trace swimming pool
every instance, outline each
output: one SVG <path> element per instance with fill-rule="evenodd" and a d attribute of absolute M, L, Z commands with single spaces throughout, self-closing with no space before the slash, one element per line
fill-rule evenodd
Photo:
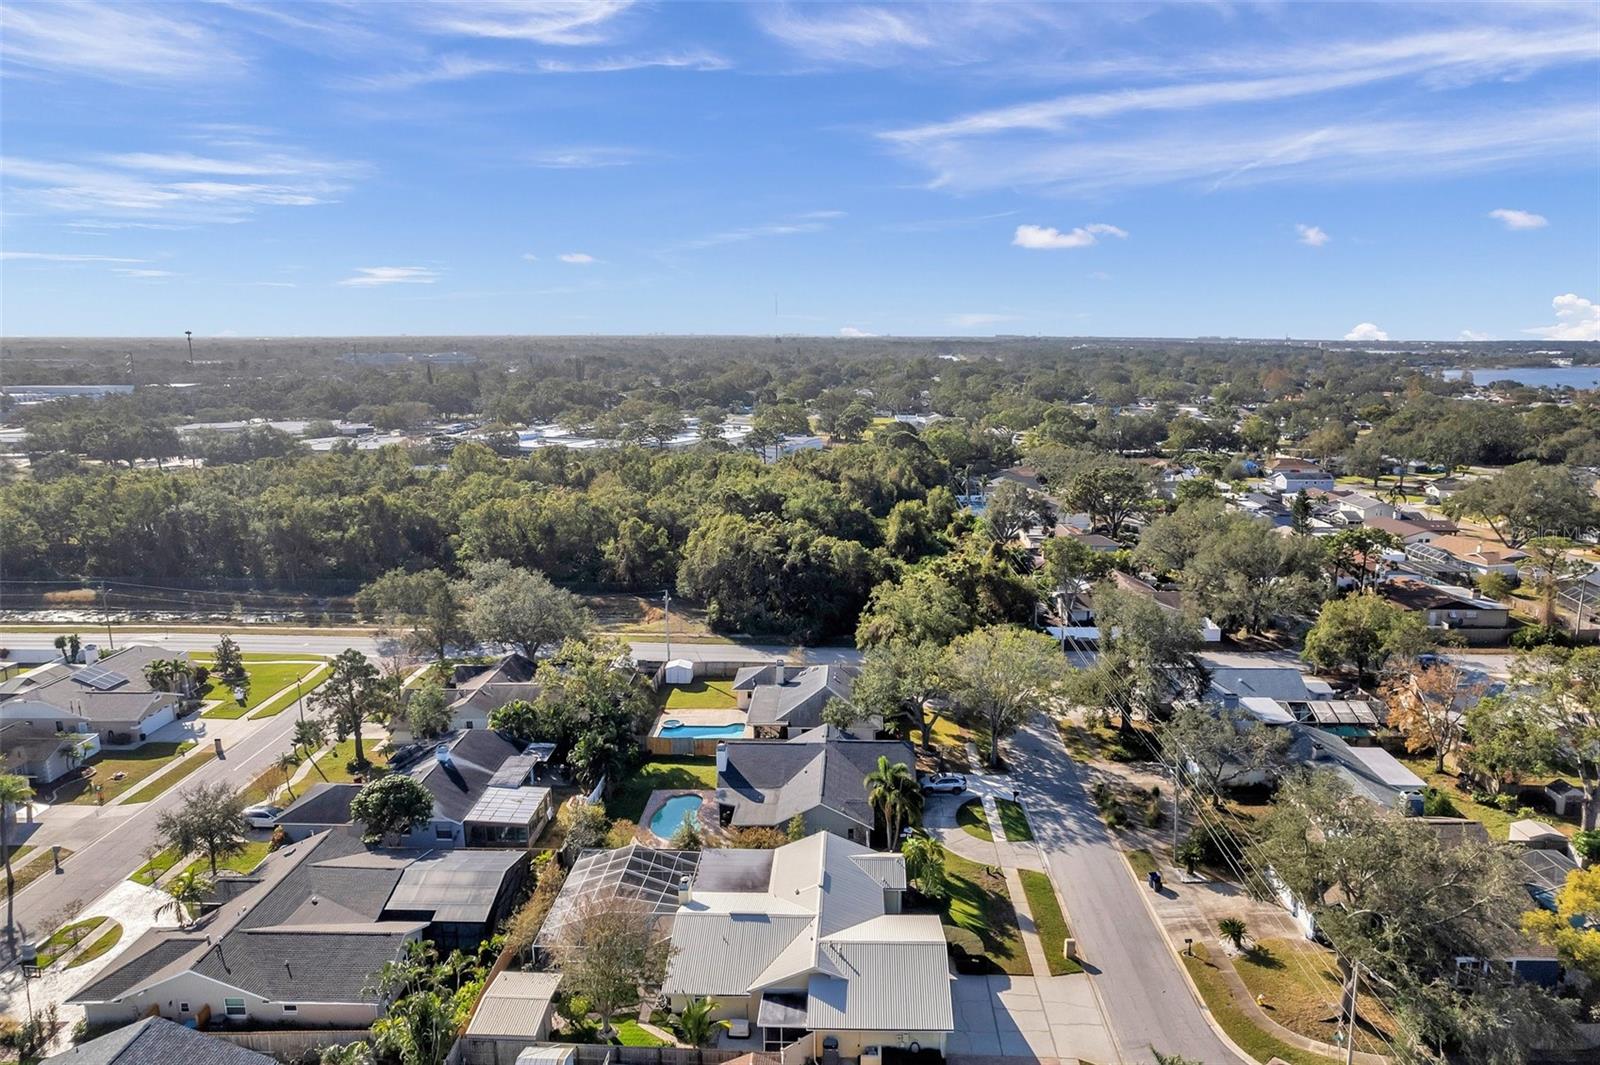
<path fill-rule="evenodd" d="M 686 816 L 697 815 L 703 800 L 699 795 L 688 794 L 675 796 L 666 800 L 650 821 L 649 826 L 650 831 L 659 838 L 664 840 L 669 839 L 683 822 Z"/>
<path fill-rule="evenodd" d="M 743 736 L 744 724 L 738 723 L 716 725 L 694 724 L 685 724 L 674 719 L 668 719 L 662 723 L 657 735 L 663 738 L 731 738 Z"/>

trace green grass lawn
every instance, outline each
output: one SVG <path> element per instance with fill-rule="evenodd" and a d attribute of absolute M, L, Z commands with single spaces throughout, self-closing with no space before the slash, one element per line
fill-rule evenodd
<path fill-rule="evenodd" d="M 36 963 L 40 968 L 47 968 L 79 942 L 87 937 L 108 919 L 104 916 L 95 916 L 76 921 L 57 930 L 42 943 L 38 945 L 38 955 Z M 78 937 L 77 942 L 73 938 L 75 933 Z"/>
<path fill-rule="evenodd" d="M 128 797 L 126 803 L 135 804 L 149 802 L 181 782 L 187 777 L 215 758 L 215 748 L 209 748 L 199 754 L 187 759 L 180 765 L 156 780 L 150 782 Z"/>
<path fill-rule="evenodd" d="M 25 856 L 34 850 L 34 845 L 28 844 L 24 844 L 10 848 L 9 859 L 14 866 Z"/>
<path fill-rule="evenodd" d="M 993 841 L 993 836 L 982 801 L 978 799 L 971 799 L 961 805 L 957 811 L 957 822 L 968 834 L 985 841 Z"/>
<path fill-rule="evenodd" d="M 1011 975 L 1031 975 L 1032 971 L 1020 936 L 1015 913 L 1003 877 L 946 849 L 945 858 L 949 894 L 943 903 L 942 922 L 950 928 L 964 930 L 977 938 L 982 945 L 984 953 L 996 969 Z"/>
<path fill-rule="evenodd" d="M 250 841 L 241 852 L 218 860 L 218 873 L 231 872 L 241 874 L 247 874 L 253 871 L 265 858 L 269 852 L 270 844 L 268 840 Z M 209 860 L 202 856 L 192 861 L 183 872 L 198 872 L 208 877 L 211 875 Z"/>
<path fill-rule="evenodd" d="M 109 926 L 82 951 L 66 964 L 68 969 L 86 964 L 105 954 L 119 943 L 124 930 L 122 925 L 115 921 L 109 921 Z"/>
<path fill-rule="evenodd" d="M 1150 759 L 1151 755 L 1141 736 L 1147 740 L 1149 736 L 1137 727 L 1125 733 L 1114 727 L 1106 726 L 1091 728 L 1073 720 L 1058 720 L 1058 729 L 1069 754 L 1079 761 L 1099 761 L 1126 762 Z"/>
<path fill-rule="evenodd" d="M 94 769 L 93 775 L 81 793 L 71 800 L 74 805 L 97 805 L 95 783 L 102 786 L 106 802 L 136 786 L 147 777 L 159 770 L 178 754 L 179 742 L 150 742 L 132 750 L 103 751 L 91 757 L 85 764 Z M 124 778 L 116 781 L 112 778 L 120 772 Z"/>
<path fill-rule="evenodd" d="M 671 1044 L 655 1036 L 641 1028 L 637 1020 L 632 1017 L 616 1025 L 616 1042 L 622 1046 L 639 1047 L 657 1047 L 670 1046 Z"/>
<path fill-rule="evenodd" d="M 652 791 L 671 789 L 694 790 L 709 790 L 715 788 L 716 771 L 714 759 L 678 758 L 661 758 L 646 762 L 620 784 L 606 803 L 608 816 L 638 822 Z"/>
<path fill-rule="evenodd" d="M 1129 864 L 1140 879 L 1146 878 L 1150 872 L 1156 871 L 1157 866 L 1154 858 L 1148 850 L 1142 849 L 1136 849 L 1123 852 Z"/>
<path fill-rule="evenodd" d="M 1019 874 L 1036 929 L 1047 957 L 1052 976 L 1084 972 L 1081 964 L 1063 954 L 1064 944 L 1070 933 L 1058 900 L 1048 876 L 1043 872 L 1023 869 Z"/>
<path fill-rule="evenodd" d="M 174 848 L 168 847 L 158 852 L 130 875 L 128 879 L 152 887 L 159 878 L 183 856 Z"/>
<path fill-rule="evenodd" d="M 664 709 L 729 709 L 737 706 L 737 700 L 731 686 L 732 680 L 710 680 L 701 678 L 689 684 L 664 686 L 657 693 L 659 705 Z"/>
<path fill-rule="evenodd" d="M 355 742 L 353 736 L 327 750 L 317 758 L 309 774 L 302 782 L 302 786 L 310 786 L 321 782 L 342 783 L 352 782 L 355 775 L 347 766 L 355 758 Z M 363 737 L 365 758 L 373 765 L 366 775 L 369 780 L 385 772 L 386 760 L 376 749 L 380 740 L 364 733 Z"/>
<path fill-rule="evenodd" d="M 1334 1060 L 1287 1044 L 1257 1026 L 1234 1000 L 1215 965 L 1209 961 L 1205 945 L 1196 943 L 1193 956 L 1182 956 L 1183 963 L 1200 991 L 1202 998 L 1216 1021 L 1236 1044 L 1259 1062 L 1265 1063 L 1276 1057 L 1293 1065 L 1327 1065 Z"/>
<path fill-rule="evenodd" d="M 1498 807 L 1475 802 L 1466 791 L 1461 789 L 1455 776 L 1447 772 L 1442 774 L 1435 771 L 1434 759 L 1427 757 L 1400 757 L 1400 761 L 1428 783 L 1446 794 L 1462 816 L 1479 821 L 1484 824 L 1491 838 L 1500 841 L 1508 840 L 1510 823 L 1524 818 L 1519 813 L 1502 811 Z M 1557 819 L 1541 811 L 1534 810 L 1529 816 L 1544 823 L 1569 836 L 1575 832 L 1577 826 Z"/>
<path fill-rule="evenodd" d="M 1019 804 L 1009 799 L 1000 798 L 995 801 L 1001 818 L 1001 826 L 1007 840 L 1014 842 L 1028 842 L 1034 838 L 1024 810 Z"/>
<path fill-rule="evenodd" d="M 298 679 L 302 679 L 321 666 L 323 660 L 310 658 L 288 658 L 267 653 L 243 655 L 248 682 L 245 701 L 242 705 L 235 699 L 231 688 L 219 679 L 213 679 L 201 691 L 201 698 L 221 700 L 218 705 L 206 711 L 202 716 L 208 718 L 235 719 L 254 710 Z M 268 711 L 255 716 L 266 716 L 281 711 L 288 703 L 278 699 Z M 210 667 L 214 660 L 209 656 L 195 656 L 196 663 Z M 292 690 L 287 701 L 293 702 Z"/>
<path fill-rule="evenodd" d="M 1234 967 L 1252 995 L 1265 994 L 1264 1007 L 1276 1021 L 1294 1032 L 1332 1044 L 1340 1025 L 1328 1017 L 1338 1013 L 1343 981 L 1331 954 L 1310 942 L 1269 938 L 1255 944 L 1255 948 L 1234 958 Z M 1357 1051 L 1381 1054 L 1388 1050 L 1385 1040 L 1393 1039 L 1392 1019 L 1369 995 L 1363 994 L 1357 1014 L 1360 1021 L 1355 1047 Z M 1388 1028 L 1379 1027 L 1381 1037 L 1375 1033 L 1372 1022 L 1376 1019 L 1390 1022 Z"/>

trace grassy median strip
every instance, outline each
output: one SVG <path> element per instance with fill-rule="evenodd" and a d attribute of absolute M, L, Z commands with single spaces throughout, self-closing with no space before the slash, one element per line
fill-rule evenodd
<path fill-rule="evenodd" d="M 229 872 L 243 875 L 252 872 L 265 858 L 269 852 L 271 842 L 267 840 L 249 842 L 242 851 L 218 860 L 217 868 L 218 874 Z M 194 860 L 185 868 L 184 873 L 195 872 L 209 877 L 211 873 L 209 859 L 202 857 Z"/>
<path fill-rule="evenodd" d="M 1149 873 L 1157 870 L 1155 859 L 1149 851 L 1144 849 L 1124 851 L 1124 856 L 1135 873 L 1142 879 L 1147 877 Z"/>
<path fill-rule="evenodd" d="M 116 946 L 123 934 L 123 927 L 117 921 L 109 921 L 109 929 L 104 932 L 86 948 L 67 963 L 66 968 L 71 969 L 88 963 L 103 955 Z"/>
<path fill-rule="evenodd" d="M 1048 960 L 1051 974 L 1060 975 L 1079 973 L 1085 971 L 1078 962 L 1064 955 L 1064 944 L 1069 935 L 1069 929 L 1052 884 L 1046 874 L 1032 870 L 1019 870 L 1019 874 L 1038 935 Z"/>
<path fill-rule="evenodd" d="M 159 851 L 130 875 L 128 879 L 147 886 L 153 886 L 182 856 L 175 848 L 169 847 Z"/>
<path fill-rule="evenodd" d="M 1034 839 L 1026 814 L 1020 804 L 1008 799 L 998 798 L 996 802 L 1001 821 L 1001 826 L 1008 841 L 1017 842 L 1026 842 Z"/>
<path fill-rule="evenodd" d="M 74 922 L 60 928 L 39 945 L 36 963 L 40 968 L 47 968 L 62 956 L 69 951 L 108 919 L 103 916 L 96 916 Z"/>
<path fill-rule="evenodd" d="M 1182 961 L 1199 990 L 1202 998 L 1217 1023 L 1238 1046 L 1259 1062 L 1265 1063 L 1276 1057 L 1292 1065 L 1325 1065 L 1334 1060 L 1287 1044 L 1257 1026 L 1235 1001 L 1215 964 L 1210 962 L 1205 944 L 1194 944 L 1192 956 L 1182 956 Z"/>
<path fill-rule="evenodd" d="M 151 782 L 125 800 L 129 805 L 150 802 L 216 757 L 214 748 L 208 748 L 202 753 L 186 760 L 174 770 Z"/>
<path fill-rule="evenodd" d="M 19 869 L 13 865 L 14 891 L 20 891 L 39 877 L 53 871 L 55 863 L 50 859 L 48 847 L 45 852 Z M 60 850 L 60 860 L 65 861 L 74 851 L 63 846 Z"/>

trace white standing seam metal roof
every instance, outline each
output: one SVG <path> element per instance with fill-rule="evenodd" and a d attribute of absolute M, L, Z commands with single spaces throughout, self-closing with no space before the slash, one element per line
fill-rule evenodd
<path fill-rule="evenodd" d="M 514 827 L 526 827 L 547 808 L 551 789 L 540 787 L 507 788 L 490 786 L 465 815 L 464 823 Z"/>

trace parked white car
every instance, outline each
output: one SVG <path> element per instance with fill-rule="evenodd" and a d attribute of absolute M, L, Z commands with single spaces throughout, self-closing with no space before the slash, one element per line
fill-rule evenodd
<path fill-rule="evenodd" d="M 283 812 L 282 808 L 267 804 L 258 804 L 245 809 L 242 814 L 247 824 L 254 828 L 273 828 L 277 818 Z"/>
<path fill-rule="evenodd" d="M 922 792 L 930 794 L 944 793 L 949 794 L 957 794 L 965 791 L 967 786 L 967 780 L 965 776 L 960 774 L 939 774 L 925 778 L 922 784 Z"/>

